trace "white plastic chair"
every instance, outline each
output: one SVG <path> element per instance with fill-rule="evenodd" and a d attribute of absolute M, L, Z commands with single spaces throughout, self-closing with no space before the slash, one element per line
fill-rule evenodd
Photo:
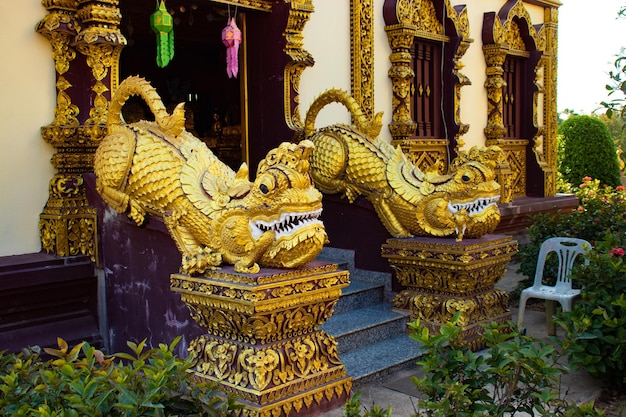
<path fill-rule="evenodd" d="M 577 256 L 587 253 L 592 247 L 590 243 L 583 239 L 563 237 L 554 237 L 546 240 L 540 248 L 533 286 L 522 290 L 520 296 L 517 326 L 521 329 L 525 310 L 526 303 L 529 298 L 537 298 L 549 301 L 558 301 L 562 307 L 562 311 L 571 311 L 574 299 L 580 294 L 580 289 L 573 289 L 570 274 L 575 260 Z M 543 284 L 543 275 L 546 258 L 550 252 L 556 252 L 558 256 L 558 267 L 556 280 L 556 284 L 553 286 Z M 554 333 L 550 330 L 550 326 L 552 317 L 548 317 L 548 333 Z M 583 263 L 588 264 L 588 260 L 586 258 Z"/>

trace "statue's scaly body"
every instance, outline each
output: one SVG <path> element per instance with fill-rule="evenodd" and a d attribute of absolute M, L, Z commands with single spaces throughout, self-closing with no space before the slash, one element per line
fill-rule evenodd
<path fill-rule="evenodd" d="M 326 240 L 325 230 L 318 217 L 321 212 L 321 195 L 310 181 L 308 158 L 312 150 L 312 143 L 306 140 L 298 144 L 284 143 L 272 151 L 260 162 L 255 183 L 249 182 L 247 165 L 243 164 L 236 173 L 214 155 L 204 143 L 184 129 L 183 106 L 179 105 L 171 115 L 167 113 L 156 91 L 142 78 L 130 77 L 122 83 L 112 100 L 109 115 L 109 132 L 96 151 L 94 163 L 97 189 L 105 201 L 117 211 L 125 213 L 139 225 L 143 224 L 146 214 L 162 218 L 183 257 L 181 271 L 190 274 L 201 273 L 219 266 L 224 262 L 234 264 L 237 272 L 258 272 L 259 266 L 289 268 L 300 266 L 314 259 L 320 252 Z M 120 116 L 123 105 L 130 95 L 141 94 L 155 114 L 155 121 L 141 121 L 128 125 L 123 123 Z"/>
<path fill-rule="evenodd" d="M 362 194 L 372 203 L 384 225 L 392 236 L 399 238 L 417 235 L 447 236 L 456 235 L 458 241 L 465 237 L 477 237 L 493 232 L 500 220 L 500 214 L 497 204 L 501 188 L 495 179 L 495 168 L 503 155 L 498 147 L 474 148 L 463 152 L 452 162 L 450 172 L 444 175 L 440 174 L 436 165 L 424 173 L 407 159 L 400 149 L 377 137 L 381 128 L 381 113 L 368 122 L 353 98 L 341 90 L 329 90 L 315 100 L 307 114 L 304 133 L 305 138 L 312 141 L 315 147 L 311 160 L 311 173 L 317 188 L 326 193 L 343 193 L 351 203 Z M 332 102 L 343 103 L 352 114 L 354 125 L 337 124 L 315 130 L 314 124 L 316 116 L 323 107 Z"/>

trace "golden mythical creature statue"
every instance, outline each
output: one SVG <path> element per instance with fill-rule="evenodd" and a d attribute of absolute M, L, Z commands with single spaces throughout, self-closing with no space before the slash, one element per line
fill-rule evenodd
<path fill-rule="evenodd" d="M 284 143 L 269 152 L 259 164 L 255 181 L 250 183 L 247 165 L 243 163 L 236 173 L 214 155 L 203 142 L 185 130 L 183 102 L 169 115 L 156 91 L 144 78 L 130 77 L 121 83 L 112 99 L 108 119 L 108 133 L 96 151 L 94 163 L 97 190 L 108 204 L 119 212 L 125 213 L 139 225 L 143 224 L 147 214 L 162 218 L 182 257 L 181 273 L 200 274 L 226 263 L 233 264 L 236 272 L 257 273 L 261 267 L 292 268 L 306 264 L 318 255 L 327 239 L 325 230 L 320 220 L 322 195 L 313 185 L 309 175 L 309 157 L 313 148 L 312 142 L 304 140 L 298 144 Z M 126 125 L 121 116 L 121 108 L 131 95 L 141 95 L 153 112 L 155 121 L 140 121 Z"/>
<path fill-rule="evenodd" d="M 379 217 L 391 235 L 397 238 L 410 237 L 414 235 L 443 237 L 455 235 L 459 241 L 466 237 L 475 238 L 494 231 L 500 220 L 500 213 L 497 204 L 501 188 L 495 179 L 495 168 L 504 155 L 498 147 L 474 147 L 468 151 L 462 151 L 452 163 L 448 174 L 441 175 L 437 164 L 424 172 L 410 162 L 401 150 L 378 138 L 382 124 L 382 114 L 378 113 L 372 120 L 367 120 L 356 101 L 344 91 L 335 89 L 327 91 L 315 99 L 306 115 L 304 131 L 304 137 L 316 145 L 310 160 L 312 177 L 318 189 L 325 193 L 343 193 L 351 203 L 360 195 L 365 196 L 373 205 Z M 341 103 L 350 111 L 354 124 L 350 126 L 338 124 L 315 130 L 315 118 L 323 107 L 334 102 Z"/>

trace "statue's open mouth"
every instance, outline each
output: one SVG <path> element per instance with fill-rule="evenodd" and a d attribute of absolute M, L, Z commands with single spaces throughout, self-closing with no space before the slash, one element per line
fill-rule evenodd
<path fill-rule="evenodd" d="M 466 210 L 467 213 L 472 216 L 480 214 L 492 205 L 496 205 L 499 200 L 499 196 L 493 196 L 495 197 L 479 198 L 471 202 L 465 203 L 456 203 L 448 202 L 448 209 L 453 215 L 462 210 Z"/>
<path fill-rule="evenodd" d="M 276 240 L 284 236 L 288 236 L 297 230 L 301 228 L 315 224 L 323 225 L 319 218 L 323 209 L 320 209 L 308 212 L 298 212 L 282 213 L 279 219 L 270 221 L 256 220 L 251 220 L 249 223 L 253 238 L 257 239 L 265 232 L 270 231 L 274 231 Z"/>

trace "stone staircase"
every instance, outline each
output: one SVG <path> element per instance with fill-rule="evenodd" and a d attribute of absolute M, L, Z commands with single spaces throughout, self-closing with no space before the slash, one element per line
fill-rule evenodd
<path fill-rule="evenodd" d="M 401 369 L 413 366 L 421 354 L 420 345 L 409 337 L 406 330 L 410 315 L 406 312 L 392 309 L 391 274 L 356 269 L 354 265 L 354 251 L 331 248 L 324 248 L 318 259 L 337 263 L 340 269 L 350 270 L 350 285 L 343 289 L 342 295 L 336 305 L 333 316 L 319 328 L 335 338 L 338 344 L 339 356 L 346 368 L 347 374 L 353 377 L 355 386 L 376 380 Z"/>

